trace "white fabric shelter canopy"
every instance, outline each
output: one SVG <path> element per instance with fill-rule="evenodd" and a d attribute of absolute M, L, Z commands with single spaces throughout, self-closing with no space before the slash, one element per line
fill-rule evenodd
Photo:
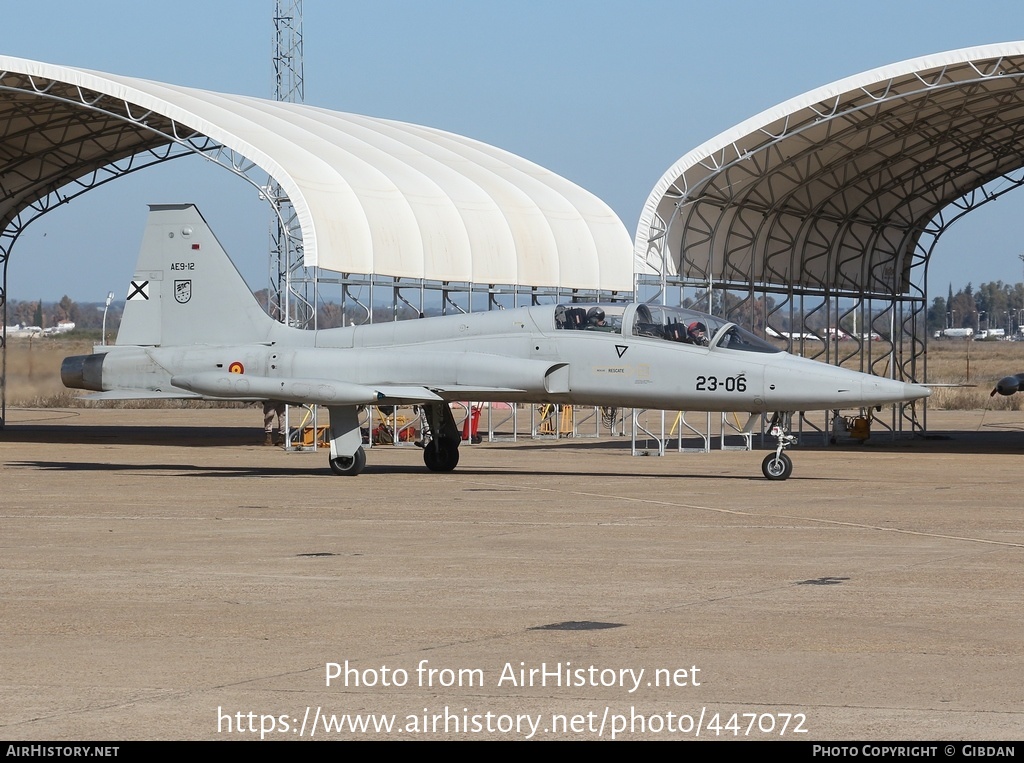
<path fill-rule="evenodd" d="M 896 295 L 908 292 L 914 257 L 926 259 L 930 249 L 918 246 L 926 232 L 936 236 L 950 220 L 935 221 L 942 211 L 996 180 L 1021 181 L 1008 175 L 1024 167 L 1024 41 L 940 53 L 882 67 L 826 85 L 760 113 L 685 154 L 662 175 L 645 204 L 633 244 L 637 272 L 733 285 L 784 284 L 823 290 Z"/>
<path fill-rule="evenodd" d="M 302 230 L 304 264 L 335 271 L 445 281 L 628 291 L 634 288 L 629 235 L 613 211 L 598 198 L 560 176 L 501 149 L 432 128 L 249 97 L 216 93 L 122 76 L 0 56 L 0 223 L 7 225 L 26 207 L 61 187 L 126 156 L 184 140 L 196 132 L 255 164 L 278 182 L 291 201 Z"/>

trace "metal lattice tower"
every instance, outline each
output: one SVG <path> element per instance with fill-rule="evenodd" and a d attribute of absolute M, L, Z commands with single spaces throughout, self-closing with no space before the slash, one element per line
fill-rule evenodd
<path fill-rule="evenodd" d="M 302 327 L 311 326 L 315 320 L 315 297 L 310 294 L 310 282 L 304 273 L 301 231 L 291 202 L 277 181 L 271 177 L 265 191 L 275 213 L 271 228 L 268 312 L 279 321 Z M 275 101 L 299 103 L 304 102 L 302 0 L 275 0 L 274 23 L 275 31 L 273 57 Z"/>

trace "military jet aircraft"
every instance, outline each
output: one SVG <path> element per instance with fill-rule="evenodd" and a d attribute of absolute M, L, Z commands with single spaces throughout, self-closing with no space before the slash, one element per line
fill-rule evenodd
<path fill-rule="evenodd" d="M 115 345 L 63 360 L 62 376 L 65 386 L 97 392 L 100 398 L 154 397 L 252 401 L 270 400 L 326 406 L 330 415 L 330 468 L 338 475 L 359 475 L 366 463 L 359 423 L 359 406 L 413 404 L 425 407 L 432 436 L 424 449 L 424 462 L 431 471 L 450 471 L 458 465 L 460 436 L 449 405 L 451 401 L 543 402 L 696 411 L 783 412 L 870 407 L 927 397 L 927 388 L 864 374 L 792 356 L 730 322 L 704 314 L 652 304 L 552 305 L 312 331 L 294 328 L 275 321 L 263 311 L 194 205 L 153 205 Z M 779 446 L 764 460 L 763 473 L 770 479 L 786 479 L 793 465 L 783 450 L 794 442 L 777 414 L 772 429 Z"/>
<path fill-rule="evenodd" d="M 1005 377 L 999 380 L 990 394 L 990 397 L 999 394 L 1005 396 L 1009 396 L 1024 391 L 1024 373 Z"/>

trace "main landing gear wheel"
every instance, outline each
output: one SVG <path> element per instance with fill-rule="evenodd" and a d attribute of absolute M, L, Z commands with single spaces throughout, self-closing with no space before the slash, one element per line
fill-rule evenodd
<path fill-rule="evenodd" d="M 353 456 L 340 456 L 329 460 L 330 467 L 334 474 L 341 476 L 355 476 L 361 473 L 365 466 L 366 462 L 366 456 L 363 448 L 360 446 Z"/>
<path fill-rule="evenodd" d="M 791 475 L 793 467 L 792 460 L 784 453 L 772 453 L 765 457 L 762 463 L 762 471 L 764 476 L 769 480 L 785 480 Z"/>
<path fill-rule="evenodd" d="M 454 470 L 458 464 L 459 456 L 458 441 L 450 442 L 442 437 L 430 441 L 423 450 L 424 463 L 429 470 L 437 472 L 445 472 Z"/>

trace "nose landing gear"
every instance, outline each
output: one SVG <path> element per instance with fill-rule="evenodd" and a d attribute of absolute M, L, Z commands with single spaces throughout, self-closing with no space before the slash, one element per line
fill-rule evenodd
<path fill-rule="evenodd" d="M 785 480 L 791 475 L 793 467 L 792 459 L 782 451 L 786 448 L 794 444 L 797 438 L 787 433 L 789 422 L 790 414 L 775 413 L 770 423 L 769 434 L 777 438 L 777 446 L 775 452 L 766 456 L 762 463 L 762 473 L 769 480 Z"/>

